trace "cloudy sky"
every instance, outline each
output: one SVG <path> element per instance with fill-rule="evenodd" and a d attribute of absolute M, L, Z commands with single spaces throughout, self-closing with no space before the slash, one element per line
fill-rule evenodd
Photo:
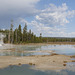
<path fill-rule="evenodd" d="M 41 32 L 42 34 L 42 36 L 55 37 L 75 37 L 75 0 L 0 0 L 0 29 L 8 29 L 10 28 L 11 20 L 13 19 L 14 28 L 15 30 L 16 26 L 17 28 L 20 23 L 23 29 L 24 26 L 26 22 L 27 23 L 28 29 L 28 30 L 31 29 L 38 37 Z"/>

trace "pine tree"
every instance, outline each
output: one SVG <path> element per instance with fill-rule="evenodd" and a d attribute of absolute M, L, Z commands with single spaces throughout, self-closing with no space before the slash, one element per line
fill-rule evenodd
<path fill-rule="evenodd" d="M 23 42 L 27 42 L 27 26 L 26 23 L 23 29 L 23 35 L 22 40 Z"/>
<path fill-rule="evenodd" d="M 31 36 L 31 43 L 34 43 L 34 33 L 32 31 Z"/>
<path fill-rule="evenodd" d="M 18 32 L 17 34 L 18 30 L 17 27 L 14 32 L 14 43 L 15 43 L 19 42 L 17 41 L 18 37 L 17 38 Z"/>
<path fill-rule="evenodd" d="M 31 28 L 28 33 L 28 42 L 32 43 L 31 42 Z"/>
<path fill-rule="evenodd" d="M 42 42 L 42 33 L 40 33 L 40 37 L 38 38 L 40 38 L 40 42 Z"/>
<path fill-rule="evenodd" d="M 13 43 L 14 39 L 13 34 L 13 24 L 11 24 L 10 31 L 10 43 Z"/>
<path fill-rule="evenodd" d="M 17 32 L 17 39 L 18 43 L 21 43 L 22 41 L 22 34 L 21 25 L 19 25 Z"/>

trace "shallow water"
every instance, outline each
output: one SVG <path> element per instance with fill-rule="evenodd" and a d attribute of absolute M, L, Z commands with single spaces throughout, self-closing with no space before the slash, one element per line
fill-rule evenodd
<path fill-rule="evenodd" d="M 41 53 L 41 52 L 31 52 L 32 53 L 24 52 L 24 51 L 42 51 L 42 50 L 54 51 L 54 53 L 57 53 L 57 54 L 65 54 L 65 55 L 75 55 L 75 45 L 41 45 L 40 47 L 39 45 L 15 45 L 13 46 L 13 45 L 3 45 L 3 46 L 0 46 L 0 56 L 12 56 L 13 55 L 13 56 L 29 56 L 29 55 L 50 55 L 50 53 L 46 52 L 46 53 Z M 14 51 L 12 50 L 12 51 L 7 51 L 7 50 L 10 50 L 11 49 L 14 48 Z M 4 51 L 3 51 L 4 50 Z M 6 50 L 6 51 L 5 50 Z"/>
<path fill-rule="evenodd" d="M 0 56 L 22 56 L 37 55 L 48 55 L 51 53 L 46 53 L 34 52 L 30 53 L 26 52 L 23 51 L 34 51 L 49 50 L 50 51 L 51 50 L 55 52 L 55 53 L 69 55 L 75 55 L 75 45 L 40 45 L 42 46 L 36 45 L 13 45 L 15 46 L 11 45 L 2 45 L 4 46 L 0 46 Z M 43 71 L 39 70 L 34 70 L 36 68 L 33 67 L 35 66 L 26 65 L 18 66 L 13 65 L 15 66 L 10 66 L 6 68 L 2 69 L 0 69 L 0 75 L 75 75 L 75 62 L 70 62 L 72 63 L 67 63 L 67 69 L 65 70 L 55 70 Z M 13 49 L 11 52 L 10 49 L 14 48 L 14 52 Z M 74 60 L 75 60 L 75 59 L 71 59 Z M 33 68 L 34 68 L 34 69 L 31 69 Z M 7 51 L 8 50 L 10 51 Z"/>
<path fill-rule="evenodd" d="M 75 71 L 69 70 L 57 70 L 53 71 L 51 70 L 47 71 L 43 71 L 31 69 L 32 66 L 27 65 L 17 66 L 13 65 L 15 66 L 10 66 L 6 68 L 2 69 L 0 69 L 0 75 L 75 75 Z"/>

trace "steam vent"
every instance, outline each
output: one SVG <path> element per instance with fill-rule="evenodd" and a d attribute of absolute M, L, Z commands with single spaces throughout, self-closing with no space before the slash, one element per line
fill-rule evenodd
<path fill-rule="evenodd" d="M 0 33 L 0 47 L 3 43 L 3 38 L 5 37 L 4 34 Z"/>

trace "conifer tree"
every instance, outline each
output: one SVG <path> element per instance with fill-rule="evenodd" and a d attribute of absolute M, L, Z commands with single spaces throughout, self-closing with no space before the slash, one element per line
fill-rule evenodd
<path fill-rule="evenodd" d="M 27 42 L 27 24 L 25 22 L 25 25 L 23 29 L 23 39 L 22 37 L 23 42 Z"/>
<path fill-rule="evenodd" d="M 22 41 L 22 34 L 21 25 L 19 25 L 17 33 L 17 39 L 18 43 L 21 43 Z"/>

